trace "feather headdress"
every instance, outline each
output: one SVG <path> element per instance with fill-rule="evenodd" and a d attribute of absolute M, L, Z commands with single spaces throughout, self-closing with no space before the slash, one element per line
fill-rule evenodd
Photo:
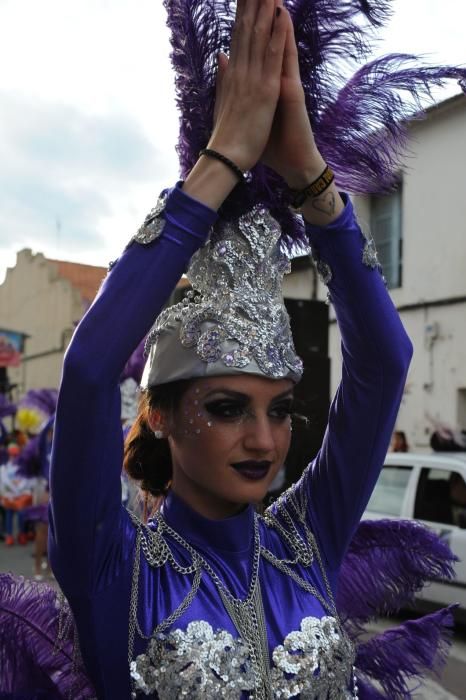
<path fill-rule="evenodd" d="M 283 0 L 293 20 L 299 55 L 300 72 L 308 112 L 318 147 L 335 173 L 338 185 L 354 194 L 387 192 L 396 186 L 401 159 L 406 142 L 408 120 L 421 117 L 425 98 L 432 98 L 432 88 L 452 78 L 466 91 L 466 68 L 447 66 L 428 67 L 412 55 L 397 54 L 385 56 L 360 67 L 347 82 L 343 75 L 369 57 L 374 44 L 375 30 L 389 20 L 390 0 Z M 200 149 L 206 146 L 212 130 L 215 95 L 217 56 L 220 51 L 228 53 L 235 12 L 235 3 L 225 0 L 163 0 L 168 16 L 167 23 L 171 32 L 172 58 L 180 120 L 178 148 L 181 176 L 185 178 L 196 162 Z M 257 205 L 264 205 L 282 226 L 284 244 L 291 245 L 292 240 L 304 240 L 303 222 L 287 207 L 287 188 L 283 180 L 272 171 L 259 163 L 252 169 L 249 183 L 238 185 L 219 210 L 224 219 L 234 220 Z"/>

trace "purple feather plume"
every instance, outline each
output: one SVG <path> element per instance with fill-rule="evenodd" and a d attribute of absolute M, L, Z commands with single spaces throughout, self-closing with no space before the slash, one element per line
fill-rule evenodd
<path fill-rule="evenodd" d="M 48 435 L 50 430 L 54 425 L 55 415 L 52 415 L 43 425 L 39 433 L 27 442 L 16 461 L 19 466 L 19 473 L 26 478 L 41 476 L 48 480 L 50 470 L 48 445 L 49 439 Z"/>
<path fill-rule="evenodd" d="M 338 183 L 341 188 L 357 194 L 388 192 L 398 184 L 403 154 L 406 148 L 409 120 L 418 120 L 424 117 L 423 105 L 432 97 L 432 88 L 441 86 L 449 79 L 461 80 L 466 77 L 466 69 L 447 67 L 429 67 L 420 65 L 417 57 L 406 54 L 393 54 L 370 62 L 363 67 L 341 88 L 336 99 L 323 110 L 315 127 L 316 142 L 329 163 L 334 167 Z"/>
<path fill-rule="evenodd" d="M 445 662 L 451 641 L 453 621 L 452 611 L 453 605 L 417 620 L 411 620 L 374 637 L 370 640 L 358 645 L 356 663 L 359 672 L 377 680 L 390 700 L 408 700 L 413 697 L 414 679 L 422 680 L 427 670 L 439 674 Z"/>
<path fill-rule="evenodd" d="M 360 625 L 379 616 L 394 613 L 403 606 L 413 601 L 414 595 L 431 579 L 452 579 L 454 575 L 453 563 L 457 560 L 444 540 L 424 526 L 414 521 L 393 520 L 361 521 L 342 564 L 339 589 L 337 595 L 336 603 L 340 616 L 351 635 L 355 636 Z"/>
<path fill-rule="evenodd" d="M 120 377 L 120 383 L 129 378 L 134 379 L 137 383 L 139 385 L 141 381 L 146 359 L 144 354 L 145 338 L 144 338 L 134 351 L 127 362 Z"/>
<path fill-rule="evenodd" d="M 395 186 L 406 141 L 406 119 L 419 118 L 426 98 L 431 98 L 431 88 L 454 78 L 466 92 L 466 68 L 423 66 L 415 57 L 408 55 L 385 56 L 362 67 L 345 85 L 341 70 L 368 57 L 375 40 L 374 29 L 383 25 L 390 16 L 390 0 L 284 0 L 293 20 L 299 53 L 300 74 L 305 93 L 307 109 L 319 148 L 335 172 L 338 185 L 352 193 L 386 192 Z M 198 158 L 199 150 L 207 145 L 213 126 L 217 56 L 220 50 L 228 53 L 234 17 L 234 5 L 227 0 L 164 0 L 172 47 L 171 57 L 175 75 L 177 102 L 180 113 L 180 130 L 177 151 L 179 156 L 181 177 L 185 178 Z M 239 184 L 223 204 L 219 212 L 223 220 L 234 220 L 257 204 L 262 204 L 276 217 L 282 227 L 284 244 L 291 248 L 293 241 L 305 241 L 302 220 L 288 209 L 288 187 L 277 174 L 259 163 L 252 170 L 248 184 Z"/>
<path fill-rule="evenodd" d="M 359 690 L 358 695 L 359 700 L 387 700 L 387 696 L 383 693 L 376 689 L 366 678 L 362 678 L 360 674 L 357 677 Z"/>
<path fill-rule="evenodd" d="M 4 464 L 8 461 L 8 453 L 7 449 L 8 437 L 9 434 L 6 428 L 1 419 L 0 420 L 0 466 Z"/>
<path fill-rule="evenodd" d="M 46 584 L 35 582 L 8 574 L 0 574 L 0 691 L 30 698 L 46 697 L 50 700 L 59 700 L 71 697 L 83 700 L 92 698 L 96 695 L 84 671 L 74 644 L 74 624 L 69 607 L 65 601 L 59 601 L 57 591 Z"/>
<path fill-rule="evenodd" d="M 34 477 L 39 475 L 41 471 L 41 463 L 39 451 L 39 434 L 30 439 L 22 449 L 20 454 L 16 460 L 19 467 L 18 471 L 20 475 L 29 478 Z"/>

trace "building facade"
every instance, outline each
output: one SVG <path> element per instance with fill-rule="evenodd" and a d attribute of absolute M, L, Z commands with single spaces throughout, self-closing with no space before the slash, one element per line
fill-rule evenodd
<path fill-rule="evenodd" d="M 374 238 L 393 301 L 414 344 L 414 354 L 396 427 L 406 432 L 411 449 L 422 451 L 430 449 L 430 434 L 440 424 L 466 431 L 466 173 L 466 97 L 461 95 L 449 99 L 428 110 L 425 120 L 410 124 L 407 155 L 398 190 L 388 196 L 355 197 L 354 201 L 363 230 Z M 340 338 L 332 310 L 330 316 L 330 355 L 332 359 L 331 384 L 333 394 L 340 379 Z M 322 299 L 326 292 L 319 282 L 318 296 Z"/>
<path fill-rule="evenodd" d="M 0 327 L 24 333 L 27 337 L 20 367 L 7 369 L 10 383 L 17 385 L 16 394 L 20 396 L 30 389 L 45 388 L 57 388 L 59 384 L 64 353 L 73 333 L 75 327 L 92 301 L 106 273 L 106 268 L 48 259 L 41 253 L 33 254 L 29 248 L 18 252 L 16 266 L 8 269 L 5 280 L 0 287 Z"/>

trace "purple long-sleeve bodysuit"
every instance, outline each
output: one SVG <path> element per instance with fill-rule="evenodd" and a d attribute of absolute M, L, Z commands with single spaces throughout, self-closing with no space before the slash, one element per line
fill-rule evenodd
<path fill-rule="evenodd" d="M 76 619 L 83 659 L 100 698 L 128 700 L 131 694 L 128 653 L 128 627 L 137 527 L 121 504 L 120 478 L 123 450 L 118 379 L 127 359 L 149 329 L 217 217 L 217 213 L 183 193 L 180 183 L 170 191 L 165 211 L 167 220 L 161 237 L 149 245 L 131 244 L 112 268 L 91 308 L 78 326 L 65 358 L 55 429 L 51 477 L 50 557 L 54 573 L 69 601 Z M 329 421 L 322 448 L 295 488 L 295 498 L 306 507 L 305 517 L 316 538 L 333 593 L 337 586 L 340 563 L 376 481 L 387 450 L 403 390 L 412 348 L 378 270 L 362 262 L 366 242 L 355 220 L 351 203 L 346 199 L 345 209 L 335 222 L 326 227 L 307 225 L 307 232 L 315 254 L 331 268 L 329 288 L 342 337 L 343 365 L 342 380 L 331 407 Z M 251 577 L 255 510 L 250 505 L 237 516 L 212 522 L 192 510 L 171 492 L 163 505 L 163 518 L 198 550 L 235 596 L 245 598 Z M 263 558 L 259 572 L 270 655 L 305 618 L 320 618 L 329 614 L 318 599 Z M 168 617 L 190 591 L 193 577 L 176 572 L 168 561 L 161 566 L 151 566 L 141 551 L 137 616 L 140 629 L 148 636 L 160 621 Z M 172 626 L 184 632 L 190 622 L 204 620 L 215 630 L 226 630 L 236 639 L 237 632 L 209 575 L 203 575 L 197 595 Z M 285 540 L 260 520 L 261 544 L 280 559 L 292 558 Z M 316 560 L 309 566 L 294 567 L 327 601 L 328 593 Z M 185 550 L 173 540 L 170 546 L 180 562 L 187 563 Z M 143 654 L 148 643 L 136 634 L 134 655 Z M 248 697 L 242 693 L 225 697 Z"/>

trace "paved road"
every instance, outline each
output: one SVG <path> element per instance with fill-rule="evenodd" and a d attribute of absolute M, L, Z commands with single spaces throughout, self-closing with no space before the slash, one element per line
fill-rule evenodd
<path fill-rule="evenodd" d="M 423 684 L 416 692 L 414 696 L 417 700 L 466 700 L 466 627 L 455 631 L 454 642 L 451 649 L 448 662 L 441 679 L 426 679 Z M 16 545 L 11 548 L 6 548 L 4 543 L 0 541 L 0 572 L 10 571 L 26 576 L 32 576 L 33 568 L 33 545 L 29 544 L 22 547 Z M 391 626 L 396 626 L 399 621 L 395 620 L 379 621 L 373 628 L 374 632 L 381 631 Z"/>

